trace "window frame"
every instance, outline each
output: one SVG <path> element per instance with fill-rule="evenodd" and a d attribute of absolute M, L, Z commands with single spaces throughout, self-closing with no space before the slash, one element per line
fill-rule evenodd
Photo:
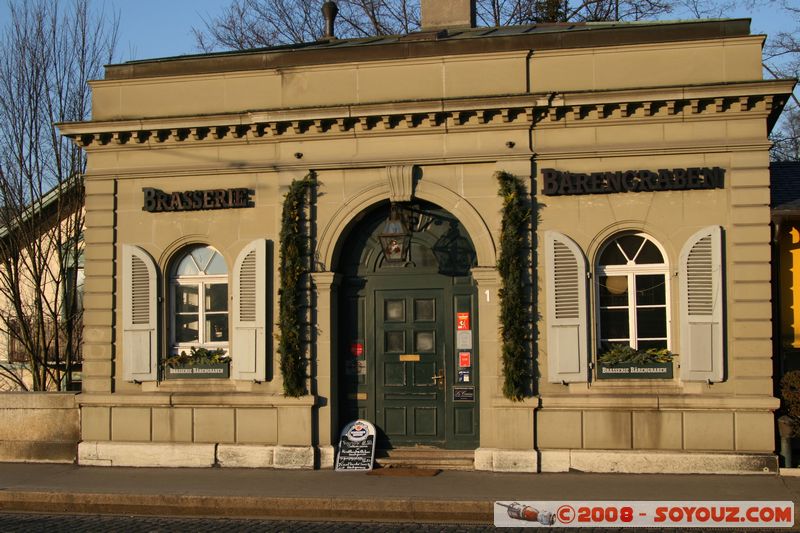
<path fill-rule="evenodd" d="M 637 326 L 637 309 L 644 306 L 636 306 L 636 277 L 642 275 L 664 275 L 665 302 L 663 306 L 665 310 L 666 349 L 672 350 L 672 303 L 671 276 L 668 257 L 662 245 L 650 235 L 641 231 L 625 231 L 612 234 L 598 250 L 594 264 L 594 272 L 593 295 L 595 302 L 594 307 L 595 348 L 597 357 L 602 355 L 603 342 L 621 344 L 626 341 L 605 341 L 602 337 L 602 315 L 600 278 L 604 276 L 627 276 L 627 303 L 629 336 L 628 345 L 638 350 L 640 340 L 648 340 L 639 338 Z M 605 250 L 624 236 L 636 236 L 641 237 L 655 245 L 662 257 L 663 262 L 655 264 L 638 264 L 629 262 L 624 265 L 601 265 L 600 260 Z M 663 305 L 659 304 L 651 308 L 659 308 Z"/>
<path fill-rule="evenodd" d="M 229 348 L 232 329 L 231 291 L 230 272 L 224 255 L 211 245 L 200 243 L 184 247 L 171 263 L 168 280 L 169 300 L 167 308 L 169 315 L 169 353 L 173 355 L 179 354 L 183 351 L 188 351 L 193 347 L 198 348 L 217 349 L 222 348 L 227 352 Z M 178 299 L 176 294 L 178 286 L 190 286 L 197 287 L 198 303 L 197 315 L 198 319 L 198 332 L 197 341 L 187 342 L 178 342 L 177 333 Z M 216 315 L 224 314 L 227 318 L 227 341 L 210 341 L 205 339 L 205 328 L 206 316 L 205 301 L 207 286 L 216 284 L 222 284 L 226 285 L 225 312 L 207 312 Z M 178 275 L 177 271 L 179 264 L 197 248 L 207 248 L 218 254 L 224 263 L 226 270 L 225 274 L 212 274 Z"/>

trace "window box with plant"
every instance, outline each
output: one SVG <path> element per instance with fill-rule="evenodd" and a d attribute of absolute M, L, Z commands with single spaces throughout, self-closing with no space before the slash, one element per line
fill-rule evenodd
<path fill-rule="evenodd" d="M 611 344 L 605 352 L 598 357 L 597 379 L 673 379 L 673 355 L 669 350 L 661 348 L 651 348 L 644 350 L 638 350 L 623 344 Z"/>
<path fill-rule="evenodd" d="M 223 349 L 219 348 L 210 350 L 202 347 L 192 347 L 189 354 L 184 351 L 177 355 L 172 356 L 164 360 L 164 378 L 168 380 L 173 379 L 197 379 L 220 378 L 230 378 L 230 357 Z"/>

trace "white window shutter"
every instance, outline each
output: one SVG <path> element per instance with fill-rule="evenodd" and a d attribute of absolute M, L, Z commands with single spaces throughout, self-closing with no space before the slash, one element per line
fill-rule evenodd
<path fill-rule="evenodd" d="M 146 251 L 134 245 L 122 245 L 123 274 L 123 331 L 122 335 L 123 379 L 127 381 L 153 381 L 157 379 L 157 346 L 158 342 L 157 319 L 157 272 L 155 262 Z"/>
<path fill-rule="evenodd" d="M 694 234 L 686 243 L 681 251 L 679 275 L 680 286 L 681 338 L 680 351 L 681 378 L 685 381 L 721 382 L 724 377 L 724 355 L 725 351 L 723 309 L 724 283 L 723 278 L 722 229 L 718 226 L 709 226 Z"/>
<path fill-rule="evenodd" d="M 233 329 L 231 353 L 232 357 L 232 374 L 234 379 L 264 381 L 266 377 L 266 318 L 267 314 L 266 303 L 267 280 L 266 257 L 266 240 L 258 239 L 248 244 L 237 257 L 234 268 L 233 295 Z"/>
<path fill-rule="evenodd" d="M 585 257 L 578 245 L 563 234 L 552 231 L 545 231 L 546 278 L 547 292 L 547 331 L 548 381 L 555 383 L 586 382 L 588 375 L 588 325 L 586 296 L 587 292 L 587 271 Z"/>

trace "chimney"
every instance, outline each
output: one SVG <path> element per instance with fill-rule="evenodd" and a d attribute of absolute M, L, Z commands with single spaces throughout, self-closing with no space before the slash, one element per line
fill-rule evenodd
<path fill-rule="evenodd" d="M 436 30 L 445 28 L 450 29 L 473 28 L 476 26 L 476 0 L 421 0 L 422 27 L 422 31 Z"/>
<path fill-rule="evenodd" d="M 323 16 L 325 20 L 325 33 L 324 37 L 328 39 L 335 39 L 335 20 L 338 13 L 338 8 L 335 2 L 331 1 L 328 1 L 323 4 L 322 9 Z"/>

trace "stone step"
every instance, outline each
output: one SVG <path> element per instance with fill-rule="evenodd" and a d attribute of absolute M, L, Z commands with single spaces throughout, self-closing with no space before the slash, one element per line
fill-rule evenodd
<path fill-rule="evenodd" d="M 474 450 L 447 450 L 436 448 L 427 448 L 415 447 L 413 448 L 396 448 L 388 450 L 376 450 L 376 463 L 383 467 L 403 467 L 426 468 L 449 470 L 474 470 Z"/>

